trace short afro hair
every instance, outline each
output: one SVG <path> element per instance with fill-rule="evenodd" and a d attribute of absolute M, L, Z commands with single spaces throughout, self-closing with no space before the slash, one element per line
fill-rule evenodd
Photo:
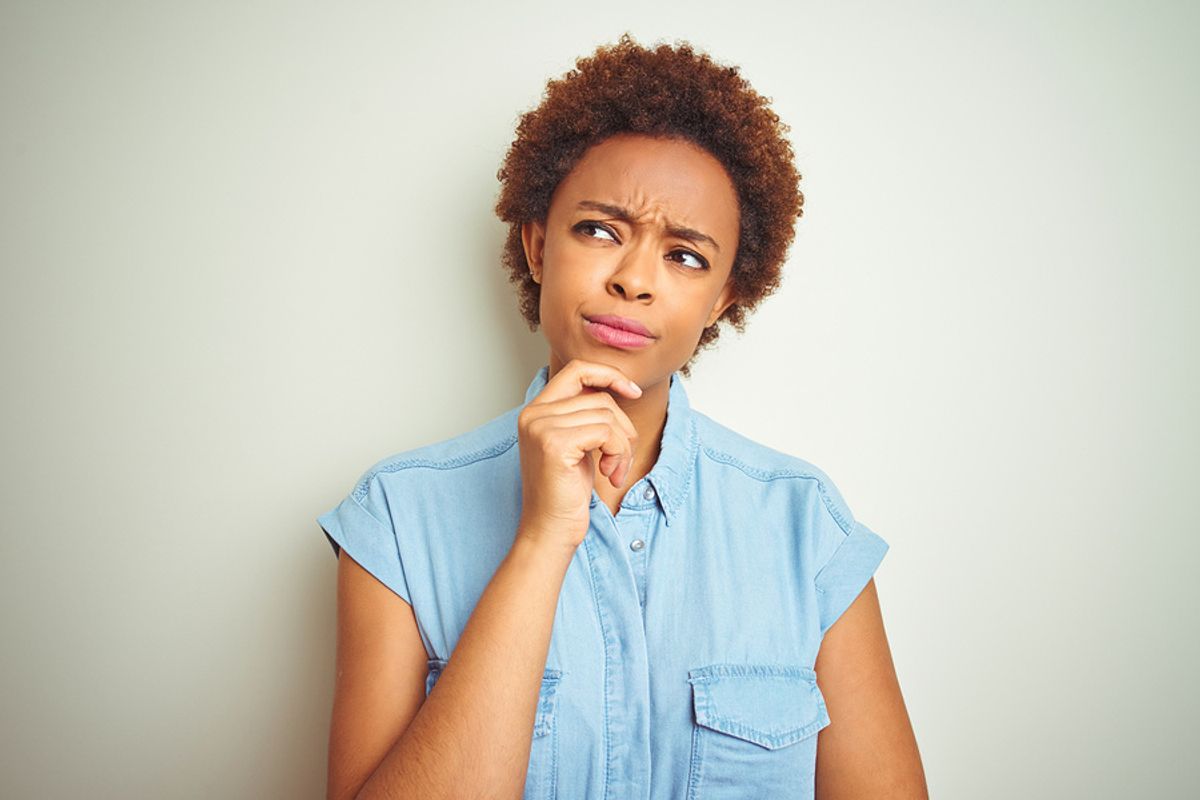
<path fill-rule="evenodd" d="M 740 215 L 739 239 L 732 271 L 735 300 L 715 323 L 703 331 L 692 357 L 680 370 L 686 377 L 698 352 L 718 340 L 721 319 L 743 333 L 747 315 L 780 286 L 782 266 L 794 237 L 794 221 L 802 216 L 804 199 L 792 147 L 785 134 L 790 129 L 769 106 L 769 99 L 758 94 L 739 73 L 739 67 L 721 64 L 684 41 L 673 47 L 659 42 L 652 50 L 638 45 L 626 31 L 615 45 L 602 45 L 589 57 L 576 59 L 576 68 L 547 84 L 541 104 L 520 117 L 514 139 L 497 174 L 501 187 L 494 211 L 510 226 L 502 258 L 511 282 L 518 287 L 520 309 L 532 331 L 539 326 L 540 285 L 533 280 L 522 244 L 522 223 L 547 220 L 552 193 L 589 148 L 618 133 L 639 133 L 656 137 L 683 138 L 706 149 L 726 168 L 736 189 Z"/>

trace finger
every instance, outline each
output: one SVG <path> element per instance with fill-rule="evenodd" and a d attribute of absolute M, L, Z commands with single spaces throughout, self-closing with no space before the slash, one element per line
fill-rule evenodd
<path fill-rule="evenodd" d="M 629 449 L 633 451 L 633 444 L 637 437 L 635 428 L 632 433 L 627 431 L 614 410 L 607 406 L 602 405 L 598 407 L 585 407 L 578 410 L 559 414 L 550 413 L 540 418 L 540 424 L 547 425 L 555 429 L 576 427 L 587 424 L 598 423 L 609 425 L 623 436 L 629 443 Z M 555 404 L 550 408 L 558 408 L 560 404 Z"/>
<path fill-rule="evenodd" d="M 573 359 L 551 378 L 535 400 L 535 402 L 550 402 L 566 399 L 580 394 L 588 387 L 595 389 L 612 389 L 632 398 L 640 397 L 641 389 L 620 370 L 609 365 L 577 359 Z"/>
<path fill-rule="evenodd" d="M 615 484 L 622 482 L 627 476 L 631 470 L 632 456 L 627 457 L 604 454 L 601 459 L 600 471 L 607 477 L 613 480 Z"/>
<path fill-rule="evenodd" d="M 625 462 L 624 469 L 620 470 L 620 481 L 619 486 L 625 486 L 625 483 L 629 483 L 629 475 L 634 468 L 634 457 L 630 456 L 628 461 Z"/>
<path fill-rule="evenodd" d="M 614 488 L 621 488 L 624 482 L 625 477 L 629 471 L 629 467 L 627 466 L 630 462 L 626 460 L 615 463 L 613 470 L 606 476 Z"/>
<path fill-rule="evenodd" d="M 539 404 L 548 408 L 543 409 L 543 413 L 564 415 L 581 410 L 594 409 L 608 409 L 630 437 L 637 438 L 637 430 L 628 416 L 620 407 L 610 393 L 600 391 L 582 394 L 562 400 Z"/>
<path fill-rule="evenodd" d="M 625 437 L 610 425 L 605 423 L 590 423 L 584 425 L 573 427 L 565 431 L 568 443 L 568 456 L 573 463 L 577 463 L 594 450 L 599 452 L 599 463 L 615 460 L 619 463 L 628 451 Z"/>
<path fill-rule="evenodd" d="M 609 422 L 600 421 L 565 426 L 558 431 L 570 444 L 570 457 L 573 463 L 578 463 L 591 450 L 601 450 L 601 461 L 608 455 L 620 461 L 632 461 L 633 453 L 630 441 L 618 427 Z"/>
<path fill-rule="evenodd" d="M 600 471 L 610 482 L 615 488 L 619 488 L 625 483 L 626 479 L 632 468 L 634 453 L 631 442 L 630 450 L 621 454 L 605 453 L 601 450 Z"/>

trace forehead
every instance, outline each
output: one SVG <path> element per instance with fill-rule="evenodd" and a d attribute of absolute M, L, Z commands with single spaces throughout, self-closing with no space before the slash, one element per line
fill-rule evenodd
<path fill-rule="evenodd" d="M 713 230 L 713 236 L 736 237 L 738 211 L 736 191 L 728 174 L 718 160 L 706 150 L 686 140 L 654 138 L 636 134 L 619 134 L 603 141 L 589 149 L 555 191 L 551 206 L 561 212 L 572 212 L 582 199 L 618 204 L 650 218 L 661 217 L 671 223 Z"/>

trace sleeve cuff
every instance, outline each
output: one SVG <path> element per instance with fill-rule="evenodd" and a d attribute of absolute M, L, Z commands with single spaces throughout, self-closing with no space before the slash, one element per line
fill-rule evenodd
<path fill-rule="evenodd" d="M 342 548 L 355 561 L 404 600 L 411 605 L 409 590 L 400 559 L 395 533 L 372 515 L 353 497 L 348 496 L 334 508 L 318 517 L 317 521 L 324 532 L 336 556 Z"/>
<path fill-rule="evenodd" d="M 841 543 L 830 559 L 814 578 L 820 617 L 820 630 L 822 637 L 826 632 L 859 595 L 876 570 L 889 548 L 888 542 L 856 520 L 849 533 Z"/>

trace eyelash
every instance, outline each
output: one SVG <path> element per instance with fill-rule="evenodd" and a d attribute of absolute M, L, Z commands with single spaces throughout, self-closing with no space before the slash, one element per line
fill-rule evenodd
<path fill-rule="evenodd" d="M 687 269 L 694 271 L 709 270 L 709 263 L 705 258 L 694 252 L 686 249 L 679 248 L 670 252 L 675 253 L 683 253 L 691 256 L 701 263 L 701 267 L 687 267 Z M 601 223 L 590 221 L 584 221 L 574 225 L 574 230 L 582 233 L 583 230 L 589 228 L 595 228 L 606 231 L 616 239 L 616 234 L 607 226 Z M 587 234 L 583 234 L 589 238 L 596 238 Z"/>

